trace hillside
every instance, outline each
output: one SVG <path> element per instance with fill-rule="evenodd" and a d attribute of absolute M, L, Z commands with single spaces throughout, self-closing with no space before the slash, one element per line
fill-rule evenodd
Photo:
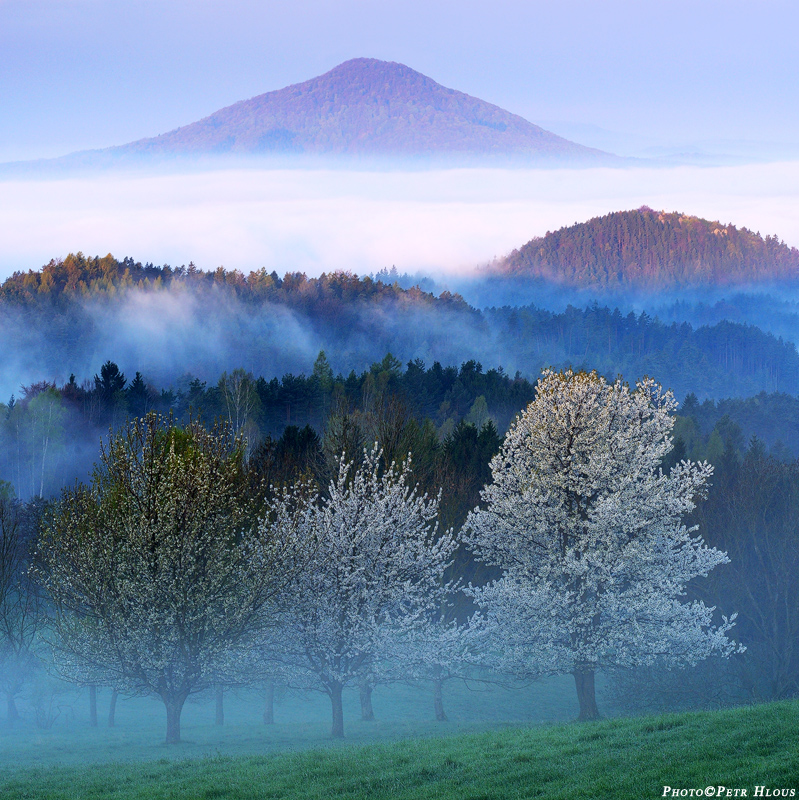
<path fill-rule="evenodd" d="M 682 792 L 710 787 L 708 796 L 727 797 L 726 791 L 746 790 L 746 796 L 791 796 L 799 767 L 795 745 L 797 702 L 784 702 L 723 711 L 676 714 L 436 738 L 421 738 L 356 747 L 331 747 L 303 752 L 274 754 L 264 732 L 247 729 L 236 732 L 262 744 L 265 754 L 242 756 L 224 754 L 192 759 L 190 745 L 144 763 L 66 764 L 20 768 L 16 761 L 0 768 L 0 786 L 6 798 L 72 798 L 77 796 L 123 800 L 138 798 L 212 797 L 246 800 L 254 797 L 367 799 L 466 798 L 502 799 L 512 797 L 636 800 L 663 796 L 666 785 Z M 109 731 L 103 731 L 97 749 L 109 750 Z M 125 753 L 116 757 L 129 761 L 131 745 L 125 741 Z"/>
<path fill-rule="evenodd" d="M 492 104 L 448 88 L 402 64 L 357 57 L 314 79 L 238 102 L 196 122 L 152 138 L 144 139 L 106 151 L 119 156 L 130 155 L 266 154 L 411 157 L 420 156 L 466 156 L 598 161 L 607 161 L 613 157 L 562 138 Z"/>
<path fill-rule="evenodd" d="M 761 391 L 799 394 L 799 356 L 794 345 L 752 326 L 724 321 L 698 328 L 605 307 L 568 308 L 557 314 L 534 306 L 478 310 L 446 290 L 438 295 L 341 272 L 311 278 L 299 273 L 238 272 L 220 268 L 212 272 L 139 263 L 131 259 L 87 258 L 79 254 L 48 264 L 39 271 L 17 272 L 0 286 L 0 333 L 6 346 L 0 355 L 0 399 L 42 379 L 64 382 L 72 371 L 81 378 L 95 373 L 109 357 L 131 374 L 138 369 L 150 380 L 168 387 L 189 368 L 197 378 L 216 381 L 220 373 L 240 365 L 267 378 L 287 373 L 308 373 L 321 349 L 326 352 L 335 371 L 364 370 L 390 352 L 402 362 L 453 365 L 472 360 L 534 378 L 542 366 L 588 366 L 608 375 L 653 375 L 682 397 L 693 391 L 700 399 L 753 395 Z"/>
<path fill-rule="evenodd" d="M 511 277 L 531 277 L 571 286 L 608 290 L 631 288 L 653 290 L 694 286 L 721 286 L 798 280 L 799 276 L 799 250 L 787 246 L 775 236 L 763 237 L 746 229 L 679 213 L 657 212 L 645 206 L 637 210 L 611 213 L 533 239 L 497 264 L 496 271 L 501 275 Z"/>
<path fill-rule="evenodd" d="M 470 308 L 459 295 L 444 291 L 437 297 L 416 287 L 402 289 L 399 285 L 343 272 L 324 273 L 318 278 L 308 278 L 304 273 L 288 272 L 281 279 L 276 272 L 268 273 L 262 268 L 245 275 L 237 270 L 227 270 L 221 267 L 211 272 L 197 269 L 193 263 L 175 268 L 137 262 L 130 258 L 117 260 L 112 255 L 89 257 L 80 252 L 61 259 L 54 259 L 40 269 L 15 272 L 0 285 L 0 308 L 12 306 L 20 308 L 64 308 L 93 299 L 111 304 L 128 290 L 155 292 L 169 289 L 196 293 L 211 303 L 222 294 L 255 304 L 272 303 L 333 320 L 362 304 L 445 307 L 467 312 Z"/>

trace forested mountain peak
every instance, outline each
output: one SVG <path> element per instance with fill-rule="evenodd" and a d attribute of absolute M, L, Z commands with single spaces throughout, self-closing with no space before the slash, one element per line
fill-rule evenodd
<path fill-rule="evenodd" d="M 568 141 L 496 106 L 440 84 L 403 64 L 368 58 L 354 58 L 313 79 L 235 103 L 200 120 L 153 138 L 143 139 L 108 151 L 118 155 L 141 154 L 179 155 L 190 154 L 288 154 L 397 157 L 438 156 L 518 157 L 540 159 L 574 159 L 595 162 L 615 157 Z"/>
<path fill-rule="evenodd" d="M 746 229 L 677 212 L 656 211 L 644 205 L 636 210 L 615 212 L 535 238 L 503 259 L 498 266 L 500 273 L 508 276 L 534 277 L 574 286 L 608 289 L 640 288 L 653 290 L 689 286 L 732 285 L 781 281 L 796 281 L 799 277 L 799 250 L 787 246 L 775 236 L 763 236 Z"/>

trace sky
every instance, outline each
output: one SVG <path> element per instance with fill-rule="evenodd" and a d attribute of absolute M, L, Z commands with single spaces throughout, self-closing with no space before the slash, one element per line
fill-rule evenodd
<path fill-rule="evenodd" d="M 663 146 L 714 140 L 791 143 L 799 139 L 799 51 L 794 40 L 799 20 L 799 6 L 791 0 L 671 0 L 667 3 L 581 0 L 405 0 L 396 3 L 371 0 L 294 0 L 290 3 L 218 0 L 0 0 L 0 161 L 62 155 L 75 150 L 108 146 L 158 134 L 195 120 L 231 103 L 317 76 L 349 58 L 363 56 L 402 62 L 444 84 L 494 103 L 537 123 L 582 131 L 584 139 L 593 128 Z"/>
<path fill-rule="evenodd" d="M 781 236 L 788 244 L 799 246 L 799 57 L 792 39 L 799 23 L 799 5 L 787 1 L 677 0 L 664 4 L 629 2 L 423 0 L 296 0 L 286 3 L 239 0 L 0 0 L 0 161 L 54 157 L 79 150 L 106 147 L 165 132 L 242 99 L 314 77 L 350 58 L 362 56 L 402 62 L 444 84 L 498 105 L 579 142 L 626 155 L 690 154 L 695 164 L 727 164 L 666 169 L 588 170 L 464 170 L 382 174 L 314 171 L 219 170 L 206 174 L 128 174 L 30 180 L 0 179 L 0 278 L 76 251 L 171 264 L 194 262 L 202 267 L 301 269 L 313 274 L 340 268 L 366 273 L 394 264 L 403 271 L 466 272 L 544 232 L 611 211 L 645 205 L 696 214 Z"/>

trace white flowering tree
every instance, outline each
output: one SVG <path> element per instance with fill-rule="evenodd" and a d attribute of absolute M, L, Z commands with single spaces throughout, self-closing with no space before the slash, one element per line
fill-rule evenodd
<path fill-rule="evenodd" d="M 712 466 L 682 461 L 665 475 L 659 465 L 672 446 L 674 397 L 648 378 L 631 388 L 620 379 L 610 384 L 595 373 L 545 370 L 539 380 L 535 399 L 510 427 L 500 452 L 491 461 L 493 480 L 481 493 L 483 505 L 470 514 L 462 535 L 480 559 L 503 569 L 502 579 L 470 591 L 481 611 L 480 622 L 492 635 L 494 664 L 503 669 L 530 677 L 569 673 L 574 675 L 582 720 L 598 717 L 594 687 L 595 672 L 604 667 L 649 664 L 659 659 L 670 665 L 691 664 L 714 653 L 728 655 L 737 648 L 725 635 L 733 623 L 726 619 L 714 628 L 711 607 L 680 601 L 686 583 L 729 561 L 724 553 L 707 547 L 682 522 L 705 490 Z"/>
<path fill-rule="evenodd" d="M 432 686 L 433 709 L 436 721 L 447 721 L 443 699 L 443 687 L 447 681 L 467 679 L 469 666 L 473 663 L 473 629 L 467 624 L 459 624 L 456 619 L 448 619 L 449 614 L 439 608 L 428 615 L 426 619 L 402 636 L 387 644 L 384 679 L 395 681 L 422 681 Z"/>
<path fill-rule="evenodd" d="M 282 645 L 274 656 L 295 667 L 295 684 L 316 688 L 330 696 L 332 707 L 332 736 L 338 738 L 344 735 L 342 692 L 347 686 L 378 675 L 380 661 L 393 652 L 393 644 L 425 625 L 431 611 L 441 603 L 442 595 L 450 589 L 443 577 L 456 545 L 451 532 L 440 533 L 437 526 L 438 500 L 419 494 L 410 484 L 410 463 L 381 469 L 381 452 L 375 447 L 357 469 L 341 456 L 337 476 L 331 483 L 326 497 L 317 507 L 309 528 L 312 558 L 307 568 L 296 573 L 288 596 Z"/>
<path fill-rule="evenodd" d="M 95 681 L 133 692 L 158 695 L 166 706 L 168 744 L 180 741 L 180 713 L 189 694 L 204 690 L 235 669 L 237 650 L 250 643 L 269 615 L 265 613 L 289 578 L 295 559 L 294 522 L 276 527 L 273 514 L 260 524 L 248 501 L 243 461 L 244 444 L 223 425 L 209 431 L 195 423 L 180 429 L 172 421 L 150 413 L 113 435 L 94 473 L 91 487 L 81 485 L 65 492 L 40 540 L 41 580 L 53 600 L 56 659 L 62 674 L 78 682 Z"/>

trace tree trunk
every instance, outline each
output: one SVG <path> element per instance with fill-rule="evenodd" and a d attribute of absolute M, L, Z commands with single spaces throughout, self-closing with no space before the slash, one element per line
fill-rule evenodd
<path fill-rule="evenodd" d="M 596 704 L 595 691 L 595 675 L 594 670 L 588 667 L 584 667 L 575 669 L 574 675 L 580 711 L 578 719 L 580 721 L 594 720 L 599 719 L 599 712 Z"/>
<path fill-rule="evenodd" d="M 97 706 L 97 689 L 96 685 L 90 685 L 89 688 L 90 723 L 92 727 L 98 727 Z"/>
<path fill-rule="evenodd" d="M 114 687 L 111 697 L 109 706 L 108 723 L 108 727 L 114 727 L 115 723 L 115 715 L 116 707 L 118 696 L 118 690 Z"/>
<path fill-rule="evenodd" d="M 220 685 L 216 687 L 216 707 L 215 724 L 219 726 L 224 725 L 224 687 Z"/>
<path fill-rule="evenodd" d="M 371 699 L 373 687 L 368 679 L 364 679 L 360 684 L 361 721 L 373 721 L 375 720 Z"/>
<path fill-rule="evenodd" d="M 10 725 L 12 725 L 19 720 L 19 713 L 15 701 L 15 696 L 11 693 L 7 693 L 7 720 Z"/>
<path fill-rule="evenodd" d="M 186 698 L 185 695 L 176 697 L 167 696 L 164 700 L 167 718 L 166 744 L 176 744 L 181 741 L 180 724 L 180 720 L 182 709 Z"/>
<path fill-rule="evenodd" d="M 343 687 L 341 683 L 337 682 L 330 684 L 328 689 L 332 705 L 332 738 L 344 738 L 343 715 L 342 692 Z"/>
<path fill-rule="evenodd" d="M 273 681 L 268 681 L 266 688 L 266 694 L 263 718 L 263 723 L 269 725 L 274 724 L 274 702 L 275 686 Z"/>
<path fill-rule="evenodd" d="M 436 720 L 440 722 L 447 721 L 447 717 L 444 710 L 443 703 L 443 681 L 439 675 L 434 681 L 434 693 L 433 691 L 435 715 Z"/>

